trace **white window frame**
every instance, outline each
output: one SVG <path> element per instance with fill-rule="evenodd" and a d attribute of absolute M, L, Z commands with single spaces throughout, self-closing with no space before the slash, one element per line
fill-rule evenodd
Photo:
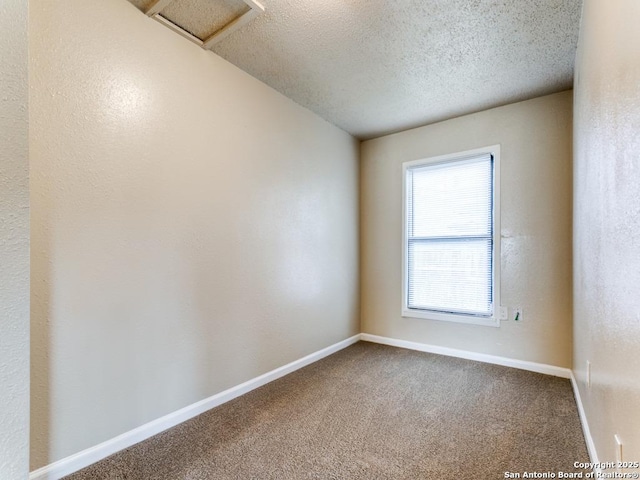
<path fill-rule="evenodd" d="M 500 327 L 500 215 L 500 144 L 486 147 L 411 161 L 404 162 L 402 166 L 403 188 L 403 205 L 402 212 L 403 230 L 402 305 L 401 317 L 426 319 L 496 327 Z M 408 308 L 408 221 L 407 170 L 414 167 L 462 161 L 470 157 L 489 153 L 493 158 L 493 216 L 492 287 L 493 310 L 490 317 L 484 317 L 454 313 L 446 313 L 412 308 Z"/>

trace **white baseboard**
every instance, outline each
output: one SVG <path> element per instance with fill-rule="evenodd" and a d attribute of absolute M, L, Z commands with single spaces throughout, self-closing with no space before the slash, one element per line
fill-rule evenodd
<path fill-rule="evenodd" d="M 588 423 L 585 411 L 582 402 L 580 393 L 575 376 L 572 371 L 570 378 L 574 393 L 577 405 L 580 420 L 587 448 L 591 463 L 595 464 L 599 464 L 598 456 Z M 599 468 L 595 470 L 601 471 Z"/>
<path fill-rule="evenodd" d="M 595 447 L 588 426 L 575 379 L 570 369 L 555 366 L 426 344 L 361 333 L 259 376 L 255 378 L 124 433 L 114 438 L 43 467 L 30 473 L 29 480 L 56 480 L 82 469 L 109 456 L 231 400 L 347 347 L 360 340 L 414 350 L 461 358 L 526 370 L 571 379 L 589 454 L 592 462 L 598 463 Z"/>
<path fill-rule="evenodd" d="M 455 357 L 520 369 L 570 379 L 571 377 L 571 369 L 544 364 L 473 352 L 426 344 L 396 339 L 369 334 L 361 333 L 360 340 L 393 346 L 425 352 Z"/>
<path fill-rule="evenodd" d="M 104 442 L 31 472 L 28 480 L 56 480 L 86 467 L 109 456 L 155 435 L 246 393 L 286 375 L 347 347 L 359 341 L 361 335 L 356 335 L 318 351 L 231 388 L 157 419 Z"/>
<path fill-rule="evenodd" d="M 569 379 L 571 383 L 586 444 L 591 464 L 600 464 L 593 439 L 591 435 L 585 411 L 582 402 L 579 389 L 574 374 L 570 369 L 549 365 L 472 352 L 444 347 L 396 339 L 369 334 L 361 333 L 360 340 L 365 341 L 425 352 L 456 357 L 526 370 Z M 602 472 L 600 468 L 595 468 L 596 476 Z"/>

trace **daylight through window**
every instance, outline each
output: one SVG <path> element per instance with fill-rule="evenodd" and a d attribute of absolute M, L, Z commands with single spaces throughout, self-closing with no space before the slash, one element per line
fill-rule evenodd
<path fill-rule="evenodd" d="M 445 320 L 468 321 L 472 323 L 493 323 L 497 292 L 495 265 L 496 246 L 495 227 L 497 218 L 495 182 L 497 147 L 492 149 L 405 163 L 405 280 L 403 314 Z"/>

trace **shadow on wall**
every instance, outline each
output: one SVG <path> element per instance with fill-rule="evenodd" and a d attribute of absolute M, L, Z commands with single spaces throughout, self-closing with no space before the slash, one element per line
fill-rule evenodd
<path fill-rule="evenodd" d="M 52 207 L 48 203 L 46 208 L 31 208 L 31 291 L 30 295 L 31 311 L 31 351 L 30 452 L 30 469 L 34 470 L 50 462 L 49 450 L 51 425 L 51 396 L 50 392 L 51 380 L 50 362 L 51 344 L 51 333 L 50 322 L 52 318 L 50 285 L 52 285 L 51 272 L 51 215 L 48 209 Z M 37 175 L 32 169 L 32 186 Z"/>

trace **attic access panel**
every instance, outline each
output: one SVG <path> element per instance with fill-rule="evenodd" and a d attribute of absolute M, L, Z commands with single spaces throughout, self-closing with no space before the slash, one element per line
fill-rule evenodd
<path fill-rule="evenodd" d="M 177 33 L 203 48 L 208 49 L 227 36 L 247 23 L 260 14 L 264 12 L 264 7 L 256 0 L 157 0 L 152 2 L 144 10 L 147 16 L 153 18 Z"/>

